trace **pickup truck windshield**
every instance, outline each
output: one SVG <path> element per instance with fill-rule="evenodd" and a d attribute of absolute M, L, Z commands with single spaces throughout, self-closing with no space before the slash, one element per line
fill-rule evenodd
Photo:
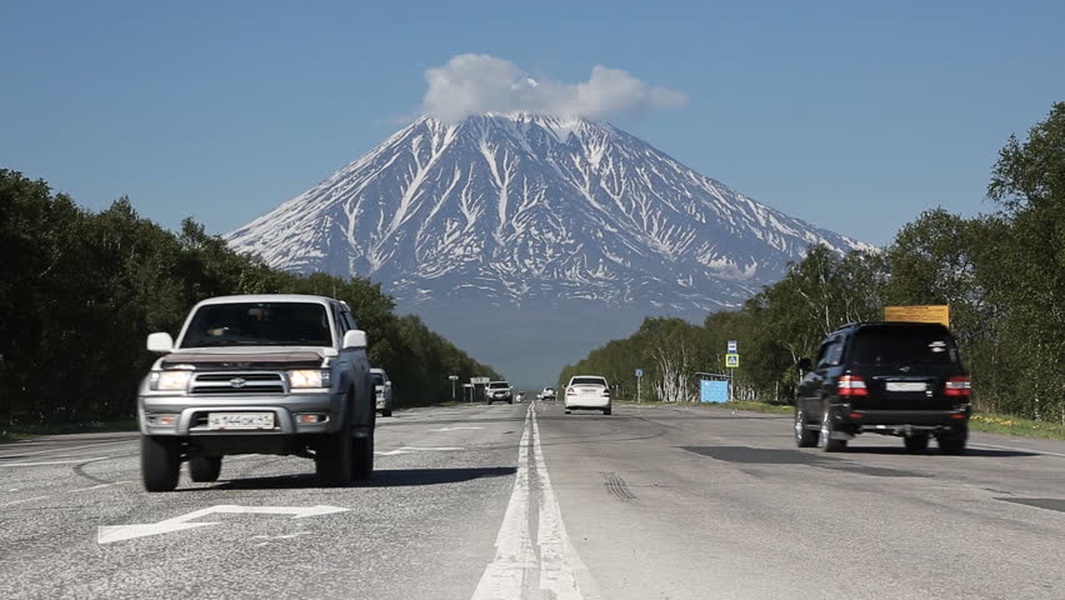
<path fill-rule="evenodd" d="M 325 306 L 318 303 L 290 303 L 243 303 L 204 305 L 197 310 L 181 343 L 182 348 L 239 346 L 333 346 Z"/>

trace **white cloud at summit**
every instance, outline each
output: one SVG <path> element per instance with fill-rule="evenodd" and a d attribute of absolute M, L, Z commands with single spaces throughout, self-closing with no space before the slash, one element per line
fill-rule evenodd
<path fill-rule="evenodd" d="M 598 65 L 594 66 L 587 81 L 576 83 L 563 83 L 541 78 L 532 78 L 518 66 L 507 60 L 483 54 L 461 54 L 453 57 L 443 66 L 428 69 L 425 74 L 428 88 L 421 105 L 422 112 L 446 122 L 456 122 L 470 116 L 492 113 L 509 113 L 522 112 L 599 119 L 623 113 L 637 113 L 652 109 L 682 107 L 688 99 L 685 93 L 647 84 L 625 71 Z"/>

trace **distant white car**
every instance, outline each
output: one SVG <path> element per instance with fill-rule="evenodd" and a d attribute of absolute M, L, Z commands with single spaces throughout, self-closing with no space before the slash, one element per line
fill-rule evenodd
<path fill-rule="evenodd" d="M 612 414 L 612 404 L 608 382 L 605 377 L 592 375 L 578 375 L 571 378 L 564 391 L 564 401 L 565 411 L 568 415 L 573 410 L 601 410 L 605 416 Z"/>
<path fill-rule="evenodd" d="M 394 404 L 392 383 L 384 369 L 380 368 L 371 368 L 370 372 L 375 392 L 376 408 L 377 412 L 385 417 L 392 416 Z"/>
<path fill-rule="evenodd" d="M 485 391 L 486 400 L 489 405 L 498 401 L 513 404 L 514 400 L 512 387 L 507 380 L 490 381 L 487 385 Z"/>
<path fill-rule="evenodd" d="M 556 390 L 552 387 L 544 387 L 541 392 L 536 397 L 541 400 L 556 400 Z"/>

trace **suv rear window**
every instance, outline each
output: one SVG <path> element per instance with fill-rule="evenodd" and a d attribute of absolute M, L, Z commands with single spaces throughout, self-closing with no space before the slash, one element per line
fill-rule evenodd
<path fill-rule="evenodd" d="M 860 329 L 855 335 L 851 361 L 856 364 L 873 365 L 911 363 L 940 364 L 957 364 L 959 360 L 956 342 L 946 329 L 935 327 L 919 327 L 873 326 Z"/>

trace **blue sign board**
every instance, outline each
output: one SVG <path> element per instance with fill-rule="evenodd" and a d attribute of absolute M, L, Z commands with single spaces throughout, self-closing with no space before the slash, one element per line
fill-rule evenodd
<path fill-rule="evenodd" d="M 642 378 L 643 374 L 644 374 L 642 369 L 636 369 L 635 372 L 635 376 L 638 378 Z"/>
<path fill-rule="evenodd" d="M 729 395 L 728 384 L 728 380 L 713 380 L 705 379 L 700 381 L 700 401 L 704 403 L 723 403 L 728 402 Z"/>

